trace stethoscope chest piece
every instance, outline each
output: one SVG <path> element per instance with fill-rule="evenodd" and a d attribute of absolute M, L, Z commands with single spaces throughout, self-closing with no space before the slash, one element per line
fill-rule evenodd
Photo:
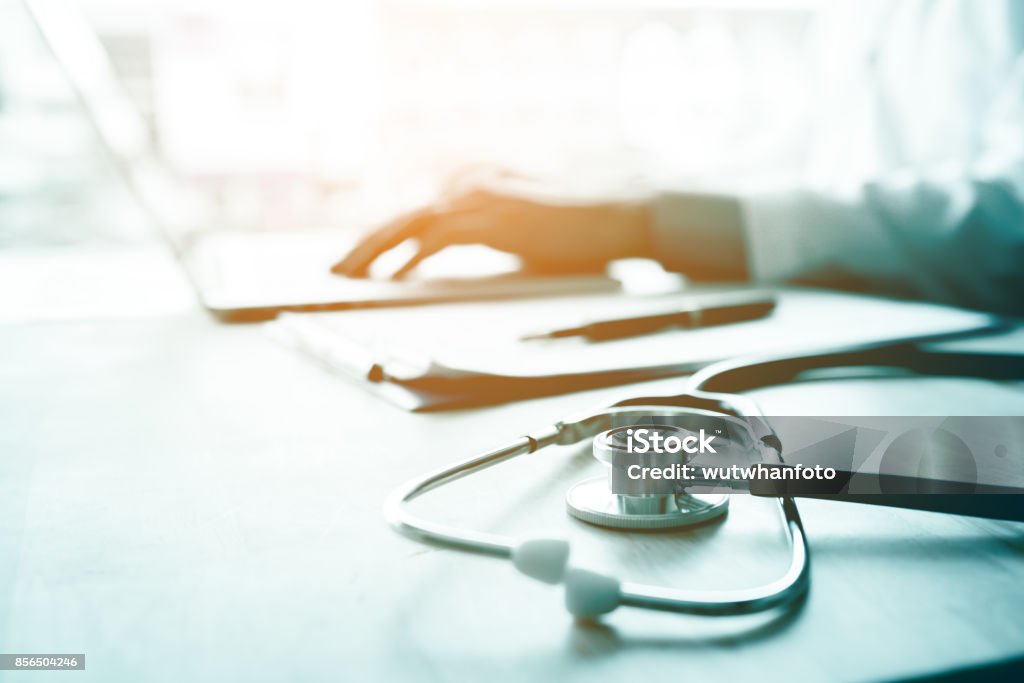
<path fill-rule="evenodd" d="M 570 488 L 566 496 L 567 513 L 581 521 L 600 526 L 620 529 L 649 530 L 681 528 L 703 523 L 723 515 L 728 510 L 729 498 L 727 494 L 715 493 L 692 494 L 674 491 L 670 485 L 662 487 L 645 479 L 633 480 L 626 476 L 626 471 L 631 465 L 661 467 L 684 464 L 687 459 L 685 453 L 659 453 L 637 454 L 626 446 L 635 429 L 657 430 L 663 437 L 686 431 L 672 425 L 636 425 L 609 430 L 595 437 L 593 444 L 594 457 L 608 466 L 608 475 L 582 481 Z"/>
<path fill-rule="evenodd" d="M 723 515 L 728 509 L 729 498 L 727 494 L 675 494 L 640 496 L 626 496 L 612 493 L 605 477 L 597 477 L 577 483 L 567 492 L 566 503 L 568 514 L 582 521 L 599 526 L 622 529 L 665 529 L 680 528 L 703 523 Z"/>

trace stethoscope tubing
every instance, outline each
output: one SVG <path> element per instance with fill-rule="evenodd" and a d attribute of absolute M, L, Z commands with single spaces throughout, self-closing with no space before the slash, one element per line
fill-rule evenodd
<path fill-rule="evenodd" d="M 390 495 L 385 504 L 385 517 L 396 530 L 418 541 L 513 561 L 519 541 L 508 536 L 471 530 L 423 519 L 413 513 L 408 505 L 417 498 L 461 478 L 555 444 L 572 445 L 609 428 L 614 417 L 629 414 L 643 416 L 675 409 L 722 410 L 721 406 L 733 406 L 730 413 L 753 419 L 753 424 L 762 430 L 757 437 L 781 456 L 781 443 L 764 421 L 755 402 L 734 392 L 792 380 L 803 370 L 858 364 L 905 368 L 926 374 L 942 374 L 1006 379 L 1006 373 L 1024 377 L 1024 360 L 1021 356 L 928 351 L 919 345 L 1005 331 L 1007 325 L 998 321 L 976 329 L 824 350 L 800 355 L 737 359 L 716 363 L 692 375 L 681 396 L 636 398 L 579 419 L 558 423 L 535 435 L 525 436 L 500 447 L 441 468 L 404 484 Z M 735 615 L 767 610 L 795 602 L 806 594 L 810 585 L 810 553 L 797 506 L 790 494 L 776 497 L 791 552 L 790 566 L 780 578 L 758 587 L 736 590 L 694 590 L 616 582 L 616 599 L 613 607 L 600 609 L 599 613 L 623 606 L 709 616 Z M 1016 503 L 1023 496 L 1013 496 L 1018 513 L 990 514 L 993 509 L 1007 510 L 1007 505 L 989 500 L 995 496 L 945 496 L 930 494 L 890 497 L 881 494 L 865 500 L 845 498 L 852 501 L 1024 520 L 1024 501 Z"/>
<path fill-rule="evenodd" d="M 631 406 L 627 408 L 611 408 L 579 420 L 559 423 L 538 434 L 522 437 L 503 446 L 422 475 L 398 488 L 387 499 L 384 510 L 387 521 L 399 532 L 415 540 L 467 552 L 509 560 L 520 541 L 511 537 L 461 528 L 428 520 L 414 514 L 408 505 L 415 499 L 464 477 L 552 445 L 576 443 L 601 431 L 616 417 L 649 415 L 653 411 L 665 412 L 666 406 Z M 709 616 L 736 615 L 762 611 L 792 602 L 804 594 L 810 584 L 810 552 L 796 504 L 788 497 L 777 499 L 791 556 L 788 570 L 776 580 L 755 588 L 735 590 L 689 590 L 624 582 L 619 585 L 618 605 L 680 613 Z"/>

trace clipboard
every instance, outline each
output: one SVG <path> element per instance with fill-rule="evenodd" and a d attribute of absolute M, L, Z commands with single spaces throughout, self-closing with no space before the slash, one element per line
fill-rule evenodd
<path fill-rule="evenodd" d="M 583 323 L 612 315 L 641 314 L 735 293 L 738 289 L 706 289 L 660 296 L 594 295 L 547 300 L 445 305 L 419 308 L 284 315 L 267 326 L 275 339 L 328 369 L 413 412 L 471 407 L 689 374 L 716 360 L 752 353 L 789 353 L 853 343 L 879 342 L 921 335 L 968 330 L 991 322 L 987 314 L 926 303 L 902 301 L 828 291 L 790 288 L 757 291 L 777 297 L 777 310 L 768 318 L 695 330 L 668 330 L 654 334 L 605 342 L 590 342 L 580 338 L 522 341 L 524 335 L 558 325 Z"/>

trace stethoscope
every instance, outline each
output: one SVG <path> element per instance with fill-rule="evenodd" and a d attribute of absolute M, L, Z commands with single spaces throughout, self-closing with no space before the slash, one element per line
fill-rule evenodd
<path fill-rule="evenodd" d="M 737 392 L 795 381 L 804 372 L 821 369 L 869 367 L 899 369 L 922 375 L 980 378 L 1001 380 L 1024 377 L 1024 355 L 946 351 L 929 348 L 928 343 L 1004 331 L 1007 327 L 997 324 L 954 334 L 935 335 L 793 355 L 729 360 L 708 366 L 688 379 L 683 393 L 672 396 L 631 398 L 584 416 L 558 422 L 548 428 L 412 480 L 391 493 L 385 505 L 386 518 L 397 531 L 421 542 L 509 560 L 521 573 L 549 584 L 564 584 L 566 607 L 576 618 L 596 618 L 621 606 L 708 616 L 750 614 L 794 603 L 806 593 L 810 584 L 810 557 L 808 543 L 793 495 L 780 495 L 776 500 L 790 550 L 789 568 L 775 580 L 755 588 L 736 590 L 696 590 L 633 583 L 570 565 L 568 541 L 542 538 L 523 539 L 461 528 L 417 517 L 407 504 L 420 496 L 460 478 L 553 445 L 572 445 L 597 437 L 596 457 L 606 461 L 614 457 L 604 436 L 621 427 L 650 419 L 651 415 L 727 420 L 740 428 L 732 430 L 767 462 L 783 463 L 783 445 L 752 399 Z M 729 495 L 679 493 L 666 500 L 666 496 L 626 496 L 612 493 L 605 479 L 583 481 L 569 490 L 566 499 L 568 514 L 589 523 L 618 529 L 666 529 L 704 522 L 725 512 Z M 895 495 L 877 494 L 843 500 L 1001 519 L 1024 521 L 1024 495 Z"/>

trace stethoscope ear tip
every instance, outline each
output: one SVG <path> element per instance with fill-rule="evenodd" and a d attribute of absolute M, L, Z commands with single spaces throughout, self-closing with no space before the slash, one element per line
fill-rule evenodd
<path fill-rule="evenodd" d="M 612 611 L 619 606 L 621 598 L 620 582 L 613 577 L 587 570 L 572 568 L 565 573 L 565 597 L 567 610 L 578 619 L 592 619 Z"/>
<path fill-rule="evenodd" d="M 519 543 L 512 549 L 511 558 L 513 564 L 522 574 L 549 584 L 565 583 L 565 600 L 568 611 L 578 619 L 593 619 L 613 610 L 619 605 L 621 596 L 620 583 L 613 577 L 587 570 L 568 567 L 570 548 L 568 541 L 556 539 L 530 539 Z"/>
<path fill-rule="evenodd" d="M 568 541 L 557 539 L 529 539 L 518 544 L 512 550 L 511 558 L 514 565 L 520 572 L 527 576 L 549 584 L 558 584 L 565 578 L 570 549 Z"/>

